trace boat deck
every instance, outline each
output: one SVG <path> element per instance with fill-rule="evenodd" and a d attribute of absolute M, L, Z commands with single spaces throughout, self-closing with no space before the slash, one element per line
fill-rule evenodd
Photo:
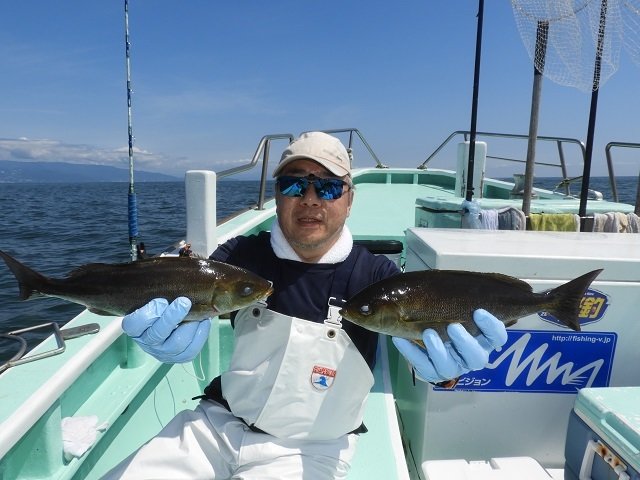
<path fill-rule="evenodd" d="M 384 197 L 380 196 L 380 185 L 368 184 L 358 184 L 356 190 L 352 211 L 347 221 L 348 226 L 355 238 L 362 239 L 377 239 L 381 238 L 404 241 L 404 229 L 415 224 L 415 203 L 416 199 L 434 192 L 432 188 L 423 185 L 413 184 L 387 184 L 383 186 L 386 191 Z M 393 198 L 393 203 L 387 200 Z"/>
<path fill-rule="evenodd" d="M 356 239 L 385 239 L 404 240 L 404 231 L 410 226 L 422 226 L 417 218 L 417 209 L 428 207 L 438 224 L 429 226 L 434 227 L 461 228 L 461 206 L 463 198 L 454 194 L 451 190 L 453 179 L 444 175 L 440 172 L 429 173 L 418 173 L 414 170 L 390 169 L 373 173 L 365 172 L 360 176 L 355 175 L 356 192 L 351 214 L 346 223 Z M 539 197 L 532 199 L 530 213 L 570 213 L 577 214 L 579 209 L 579 199 L 566 197 L 562 195 L 540 190 Z M 522 199 L 505 197 L 505 187 L 499 188 L 504 182 L 492 181 L 485 184 L 485 197 L 474 199 L 482 209 L 496 210 L 508 207 L 522 209 Z M 633 206 L 603 200 L 587 202 L 587 214 L 592 215 L 596 213 L 617 212 L 628 213 L 633 212 Z"/>

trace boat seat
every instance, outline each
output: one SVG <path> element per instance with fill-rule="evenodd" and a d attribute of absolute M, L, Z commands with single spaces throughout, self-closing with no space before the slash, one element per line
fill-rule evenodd
<path fill-rule="evenodd" d="M 401 268 L 401 257 L 403 250 L 403 244 L 400 240 L 378 239 L 360 239 L 354 240 L 354 244 L 362 246 L 368 249 L 372 253 L 378 255 L 385 255 L 390 259 L 395 262 L 398 267 Z"/>
<path fill-rule="evenodd" d="M 403 243 L 397 240 L 377 239 L 363 239 L 361 240 L 354 240 L 354 244 L 363 246 L 368 249 L 371 253 L 378 254 L 396 254 L 401 253 L 403 249 Z"/>

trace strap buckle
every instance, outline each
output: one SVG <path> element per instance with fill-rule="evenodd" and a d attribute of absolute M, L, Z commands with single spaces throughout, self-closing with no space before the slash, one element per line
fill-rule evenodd
<path fill-rule="evenodd" d="M 328 324 L 337 328 L 341 328 L 342 324 L 341 322 L 342 318 L 339 313 L 343 306 L 347 302 L 344 300 L 339 300 L 335 297 L 330 297 L 328 301 L 328 313 L 327 317 L 323 323 Z"/>

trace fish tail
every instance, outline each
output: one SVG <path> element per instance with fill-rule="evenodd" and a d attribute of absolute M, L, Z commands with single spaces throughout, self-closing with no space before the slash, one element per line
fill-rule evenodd
<path fill-rule="evenodd" d="M 18 261 L 6 253 L 0 250 L 0 255 L 16 278 L 19 285 L 19 296 L 20 300 L 25 300 L 31 297 L 34 292 L 39 292 L 39 286 L 47 283 L 46 277 L 36 272 Z"/>
<path fill-rule="evenodd" d="M 546 293 L 552 299 L 547 310 L 550 313 L 566 326 L 576 331 L 580 331 L 579 312 L 580 312 L 581 300 L 589 286 L 603 269 L 598 269 L 585 274 L 553 289 Z"/>

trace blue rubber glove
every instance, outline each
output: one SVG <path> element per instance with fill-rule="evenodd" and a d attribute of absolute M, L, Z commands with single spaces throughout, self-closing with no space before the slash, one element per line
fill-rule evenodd
<path fill-rule="evenodd" d="M 447 329 L 450 340 L 445 343 L 435 331 L 429 328 L 423 331 L 423 341 L 427 350 L 421 348 L 415 343 L 403 338 L 393 337 L 392 341 L 404 357 L 414 368 L 418 376 L 422 379 L 432 383 L 439 383 L 457 378 L 470 371 L 483 369 L 488 362 L 489 353 L 505 344 L 507 339 L 507 332 L 504 324 L 486 310 L 479 309 L 473 312 L 473 319 L 482 333 L 473 338 L 461 324 L 450 324 Z"/>
<path fill-rule="evenodd" d="M 122 327 L 125 333 L 133 339 L 143 350 L 162 362 L 167 363 L 181 363 L 191 361 L 200 351 L 207 340 L 211 325 L 210 319 L 197 322 L 187 322 L 180 324 L 191 308 L 191 301 L 185 297 L 179 297 L 170 304 L 164 298 L 157 298 L 123 318 Z"/>

